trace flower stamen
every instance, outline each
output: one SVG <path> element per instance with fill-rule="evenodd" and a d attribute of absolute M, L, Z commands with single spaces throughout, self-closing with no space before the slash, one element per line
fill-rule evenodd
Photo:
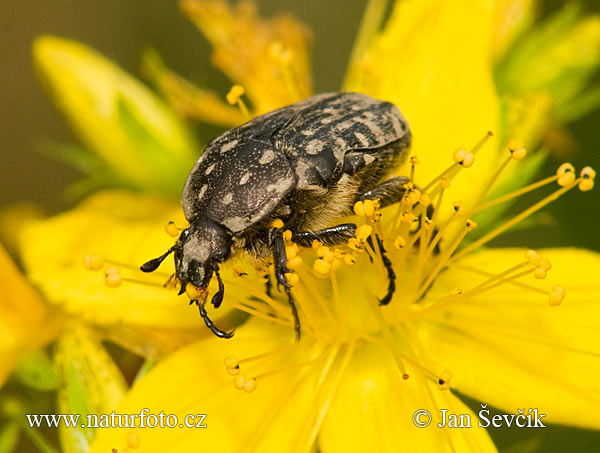
<path fill-rule="evenodd" d="M 228 93 L 227 92 L 226 98 L 227 102 L 231 105 L 237 105 L 240 110 L 245 117 L 249 119 L 251 116 L 247 107 L 242 99 L 245 92 L 245 90 L 242 86 L 238 85 L 233 85 Z"/>

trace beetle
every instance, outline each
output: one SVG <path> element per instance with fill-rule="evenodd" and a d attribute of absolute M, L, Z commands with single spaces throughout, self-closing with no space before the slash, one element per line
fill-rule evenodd
<path fill-rule="evenodd" d="M 217 277 L 219 289 L 210 301 L 216 309 L 222 304 L 224 288 L 218 266 L 241 249 L 254 258 L 263 261 L 273 257 L 276 281 L 284 288 L 294 317 L 296 336 L 300 337 L 300 321 L 291 291 L 285 275 L 287 260 L 282 230 L 272 226 L 273 219 L 281 219 L 292 234 L 292 241 L 308 248 L 315 239 L 328 246 L 346 243 L 356 233 L 356 225 L 351 223 L 335 225 L 336 219 L 350 214 L 356 201 L 378 198 L 381 207 L 400 202 L 410 178 L 401 176 L 383 180 L 387 173 L 406 159 L 412 136 L 407 122 L 395 105 L 358 93 L 341 92 L 317 95 L 260 116 L 221 135 L 209 142 L 187 178 L 182 195 L 183 210 L 189 225 L 166 253 L 140 266 L 143 272 L 153 272 L 169 254 L 174 253 L 175 276 L 181 283 L 181 295 L 189 283 L 197 287 L 201 296 L 189 303 L 196 303 L 207 326 L 219 337 L 230 338 L 234 332 L 225 332 L 214 325 L 206 311 L 207 288 L 213 276 Z M 388 293 L 379 303 L 388 304 L 395 290 L 395 275 L 381 240 L 377 237 L 378 244 L 388 275 Z"/>

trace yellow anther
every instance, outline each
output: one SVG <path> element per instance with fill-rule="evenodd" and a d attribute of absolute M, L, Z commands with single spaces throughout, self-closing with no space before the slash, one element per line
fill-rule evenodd
<path fill-rule="evenodd" d="M 539 262 L 538 266 L 543 269 L 543 270 L 548 271 L 552 268 L 552 264 L 551 263 L 548 259 L 544 258 Z"/>
<path fill-rule="evenodd" d="M 355 238 L 350 238 L 348 241 L 347 245 L 352 249 L 359 252 L 362 252 L 363 248 L 361 243 Z"/>
<path fill-rule="evenodd" d="M 239 367 L 237 368 L 226 368 L 227 373 L 232 376 L 236 376 L 240 374 L 241 370 Z"/>
<path fill-rule="evenodd" d="M 544 279 L 546 278 L 547 272 L 541 267 L 537 267 L 534 271 L 533 275 L 534 275 L 535 278 L 539 280 Z"/>
<path fill-rule="evenodd" d="M 526 148 L 522 147 L 514 150 L 511 150 L 511 157 L 516 160 L 521 160 L 525 158 L 527 154 L 527 152 Z"/>
<path fill-rule="evenodd" d="M 104 258 L 100 255 L 94 254 L 89 254 L 84 257 L 84 264 L 87 269 L 94 270 L 99 270 L 103 268 L 105 262 Z"/>
<path fill-rule="evenodd" d="M 467 220 L 466 224 L 465 224 L 468 230 L 471 231 L 477 227 L 478 226 L 476 222 L 470 219 L 468 220 Z"/>
<path fill-rule="evenodd" d="M 330 263 L 332 263 L 336 258 L 335 253 L 332 251 L 330 250 L 321 258 Z"/>
<path fill-rule="evenodd" d="M 453 208 L 456 215 L 462 216 L 466 214 L 466 209 L 463 202 L 461 201 L 456 201 L 454 202 L 453 203 Z"/>
<path fill-rule="evenodd" d="M 416 165 L 420 163 L 418 156 L 414 155 L 410 157 L 410 163 Z"/>
<path fill-rule="evenodd" d="M 441 185 L 443 189 L 447 189 L 449 188 L 451 184 L 451 180 L 449 178 L 445 177 L 443 177 L 440 182 Z"/>
<path fill-rule="evenodd" d="M 186 287 L 186 294 L 190 300 L 196 300 L 200 299 L 204 292 L 204 290 L 191 284 L 187 284 Z"/>
<path fill-rule="evenodd" d="M 320 245 L 315 251 L 317 255 L 319 258 L 323 258 L 328 251 L 329 253 L 329 248 L 328 246 Z"/>
<path fill-rule="evenodd" d="M 414 190 L 409 191 L 406 197 L 407 203 L 411 206 L 415 204 L 420 200 L 421 196 L 421 192 L 417 189 L 412 189 Z"/>
<path fill-rule="evenodd" d="M 112 265 L 106 268 L 105 273 L 106 275 L 113 274 L 120 274 L 120 268 L 116 266 Z"/>
<path fill-rule="evenodd" d="M 418 220 L 418 219 L 413 213 L 408 211 L 404 211 L 401 215 L 400 219 L 402 222 L 410 224 Z"/>
<path fill-rule="evenodd" d="M 292 240 L 292 234 L 291 230 L 285 230 L 282 235 L 283 235 L 283 237 L 284 241 L 289 242 Z"/>
<path fill-rule="evenodd" d="M 511 157 L 516 160 L 521 160 L 527 155 L 527 151 L 522 141 L 518 139 L 512 139 L 508 142 L 507 146 L 511 154 Z"/>
<path fill-rule="evenodd" d="M 281 219 L 277 218 L 278 219 L 274 219 L 270 224 L 270 227 L 273 228 L 279 229 L 283 228 L 284 224 L 284 223 Z"/>
<path fill-rule="evenodd" d="M 451 291 L 450 296 L 458 296 L 462 294 L 463 292 L 464 291 L 460 288 L 455 288 Z"/>
<path fill-rule="evenodd" d="M 431 199 L 429 195 L 427 194 L 422 194 L 419 200 L 419 202 L 422 206 L 426 207 L 430 205 L 431 203 Z"/>
<path fill-rule="evenodd" d="M 331 264 L 328 262 L 322 259 L 316 259 L 313 265 L 313 269 L 319 274 L 324 275 L 330 274 L 329 273 L 331 269 Z"/>
<path fill-rule="evenodd" d="M 424 227 L 426 231 L 429 231 L 433 229 L 435 225 L 435 222 L 434 222 L 430 219 L 426 217 L 424 221 Z"/>
<path fill-rule="evenodd" d="M 540 263 L 543 260 L 535 250 L 527 250 L 525 254 L 525 258 L 533 265 L 537 267 Z"/>
<path fill-rule="evenodd" d="M 372 200 L 365 200 L 364 203 L 364 215 L 367 217 L 373 217 L 375 210 L 375 206 Z"/>
<path fill-rule="evenodd" d="M 594 186 L 594 181 L 589 179 L 585 179 L 581 181 L 578 186 L 579 190 L 583 192 L 592 190 Z"/>
<path fill-rule="evenodd" d="M 565 288 L 560 285 L 555 284 L 552 288 L 549 297 L 549 302 L 551 306 L 557 306 L 561 304 L 566 295 L 566 293 Z"/>
<path fill-rule="evenodd" d="M 373 200 L 372 201 L 376 210 L 380 208 L 381 206 L 381 199 L 379 198 L 377 198 Z"/>
<path fill-rule="evenodd" d="M 244 94 L 245 90 L 242 86 L 238 85 L 233 85 L 227 94 L 226 97 L 227 102 L 231 105 L 235 105 L 238 101 Z"/>
<path fill-rule="evenodd" d="M 452 156 L 455 163 L 459 163 L 460 164 L 464 159 L 468 153 L 468 151 L 467 150 L 463 148 L 459 148 L 454 151 L 453 156 Z"/>
<path fill-rule="evenodd" d="M 346 255 L 346 253 L 344 250 L 337 248 L 339 249 L 335 249 L 334 252 L 335 258 L 339 259 L 343 259 Z"/>
<path fill-rule="evenodd" d="M 315 238 L 312 242 L 311 246 L 313 250 L 315 250 L 319 248 L 322 245 L 321 242 L 316 239 Z"/>
<path fill-rule="evenodd" d="M 460 165 L 466 168 L 468 168 L 472 166 L 474 162 L 474 154 L 462 148 L 456 150 L 453 154 L 453 160 Z"/>
<path fill-rule="evenodd" d="M 239 368 L 239 360 L 234 356 L 228 356 L 224 358 L 224 363 L 227 368 Z"/>
<path fill-rule="evenodd" d="M 168 235 L 172 237 L 176 237 L 179 235 L 179 231 L 176 225 L 173 221 L 170 221 L 165 224 L 165 230 Z"/>
<path fill-rule="evenodd" d="M 292 286 L 296 286 L 299 281 L 299 276 L 295 273 L 287 273 L 285 274 L 287 282 Z"/>
<path fill-rule="evenodd" d="M 364 243 L 371 234 L 373 229 L 372 226 L 368 225 L 365 224 L 358 227 L 355 234 L 357 240 Z"/>
<path fill-rule="evenodd" d="M 356 258 L 354 255 L 350 254 L 346 254 L 344 257 L 344 262 L 349 265 L 354 265 L 356 262 Z"/>
<path fill-rule="evenodd" d="M 507 144 L 508 149 L 512 152 L 524 147 L 524 145 L 522 141 L 518 139 L 512 138 L 514 139 L 509 140 Z"/>
<path fill-rule="evenodd" d="M 595 170 L 588 166 L 581 169 L 580 176 L 582 179 L 578 186 L 581 191 L 588 191 L 594 188 L 594 181 L 596 174 Z"/>
<path fill-rule="evenodd" d="M 257 387 L 257 383 L 256 379 L 252 378 L 248 380 L 245 383 L 243 388 L 245 392 L 249 393 L 253 392 L 256 388 Z"/>
<path fill-rule="evenodd" d="M 289 246 L 285 247 L 286 252 L 286 256 L 289 260 L 290 259 L 294 258 L 297 254 L 298 250 L 296 246 L 295 245 L 293 246 Z"/>
<path fill-rule="evenodd" d="M 590 166 L 586 166 L 581 170 L 580 175 L 583 179 L 595 179 L 596 174 L 595 170 L 591 167 Z"/>
<path fill-rule="evenodd" d="M 461 164 L 464 168 L 468 168 L 472 166 L 474 163 L 474 159 L 475 157 L 473 153 L 468 153 L 465 157 Z"/>
<path fill-rule="evenodd" d="M 354 205 L 353 210 L 356 215 L 361 216 L 365 216 L 365 209 L 364 202 L 362 201 L 357 201 Z"/>
<path fill-rule="evenodd" d="M 126 437 L 126 441 L 128 448 L 132 449 L 136 449 L 140 448 L 141 444 L 141 441 L 139 436 L 136 431 L 132 430 L 131 430 L 127 432 Z"/>
<path fill-rule="evenodd" d="M 407 243 L 406 239 L 401 236 L 397 236 L 395 240 L 394 239 L 394 244 L 395 248 L 400 249 L 405 247 Z"/>
<path fill-rule="evenodd" d="M 440 390 L 448 390 L 450 386 L 451 385 L 449 385 L 453 375 L 452 374 L 449 370 L 445 369 L 440 373 L 439 379 L 438 377 L 438 382 Z"/>
<path fill-rule="evenodd" d="M 240 375 L 234 377 L 233 382 L 235 388 L 239 390 L 243 389 L 245 385 L 246 381 L 244 377 Z"/>
<path fill-rule="evenodd" d="M 557 170 L 556 174 L 558 177 L 557 183 L 561 186 L 565 186 L 571 184 L 575 179 L 575 170 L 572 164 L 568 163 L 562 163 Z"/>
<path fill-rule="evenodd" d="M 290 259 L 287 260 L 286 265 L 290 270 L 296 270 L 300 268 L 303 262 L 302 258 L 299 256 L 295 256 L 294 258 Z"/>
<path fill-rule="evenodd" d="M 111 288 L 115 288 L 121 285 L 122 283 L 122 276 L 118 273 L 112 273 L 108 274 L 108 272 L 105 276 L 105 284 Z"/>

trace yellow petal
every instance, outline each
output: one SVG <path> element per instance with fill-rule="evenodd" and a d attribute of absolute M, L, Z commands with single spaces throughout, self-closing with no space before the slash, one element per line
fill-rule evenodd
<path fill-rule="evenodd" d="M 320 438 L 321 452 L 328 453 L 358 451 L 397 452 L 408 450 L 418 452 L 457 451 L 461 452 L 497 451 L 486 431 L 477 427 L 477 418 L 461 401 L 449 392 L 438 390 L 432 382 L 423 380 L 417 371 L 407 380 L 403 380 L 392 359 L 383 348 L 366 343 L 355 352 L 325 418 Z M 472 428 L 458 429 L 441 428 L 436 425 L 442 422 L 440 409 L 447 409 L 453 413 L 470 415 Z M 431 425 L 421 428 L 414 425 L 413 418 L 414 412 L 427 410 L 431 417 Z M 427 415 L 423 414 L 417 418 L 424 423 L 427 419 Z"/>
<path fill-rule="evenodd" d="M 181 116 L 221 126 L 232 127 L 239 125 L 247 120 L 241 111 L 236 107 L 231 106 L 212 92 L 198 88 L 172 71 L 166 68 L 159 56 L 151 50 L 144 52 L 142 64 L 145 75 L 153 80 L 169 103 Z"/>
<path fill-rule="evenodd" d="M 413 136 L 412 154 L 416 154 L 421 162 L 416 171 L 417 184 L 424 185 L 452 164 L 452 152 L 457 148 L 470 148 L 489 131 L 499 133 L 499 105 L 492 78 L 490 43 L 493 27 L 493 1 L 461 0 L 454 2 L 434 0 L 397 2 L 392 16 L 380 36 L 375 39 L 370 49 L 350 71 L 349 81 L 345 89 L 360 91 L 396 104 L 408 120 Z M 474 167 L 462 171 L 452 183 L 452 200 L 462 199 L 467 204 L 487 180 L 497 159 L 493 142 L 477 153 Z M 400 174 L 409 174 L 409 163 L 396 170 Z"/>
<path fill-rule="evenodd" d="M 254 319 L 238 329 L 234 338 L 226 341 L 211 337 L 178 351 L 162 362 L 136 384 L 117 408 L 117 413 L 138 414 L 145 407 L 152 413 L 177 414 L 178 423 L 183 423 L 187 414 L 206 414 L 207 428 L 137 429 L 141 451 L 146 452 L 217 450 L 224 453 L 244 450 L 266 452 L 311 451 L 304 439 L 309 439 L 316 419 L 315 402 L 316 398 L 314 382 L 321 368 L 313 366 L 297 367 L 258 380 L 257 388 L 251 393 L 235 389 L 230 375 L 225 372 L 224 359 L 232 354 L 240 359 L 276 350 L 281 352 L 268 361 L 276 367 L 282 367 L 307 352 L 305 343 L 294 344 L 291 326 L 279 327 L 267 322 Z M 91 452 L 105 452 L 115 447 L 121 452 L 127 444 L 128 429 L 106 429 L 99 432 Z M 264 372 L 262 360 L 240 364 L 241 373 L 248 378 Z"/>
<path fill-rule="evenodd" d="M 4 383 L 21 354 L 42 345 L 51 339 L 57 332 L 59 328 L 58 322 L 49 313 L 46 306 L 40 297 L 24 278 L 2 246 L 0 244 L 0 355 L 2 359 L 0 363 L 0 387 Z"/>
<path fill-rule="evenodd" d="M 61 305 L 67 312 L 79 315 L 88 321 L 99 324 L 127 323 L 142 326 L 167 327 L 198 327 L 202 322 L 194 307 L 189 307 L 185 296 L 178 297 L 174 289 L 164 289 L 163 284 L 175 270 L 172 260 L 165 261 L 159 270 L 152 274 L 144 274 L 138 269 L 141 264 L 161 254 L 173 245 L 174 239 L 165 233 L 163 226 L 172 219 L 181 227 L 186 225 L 180 208 L 156 198 L 123 192 L 108 191 L 98 193 L 82 203 L 75 209 L 47 220 L 32 224 L 23 235 L 22 256 L 29 277 L 43 292 L 49 301 Z M 118 267 L 124 282 L 118 287 L 108 287 L 105 283 L 105 270 L 110 265 Z M 97 254 L 102 256 L 106 262 L 103 269 L 93 271 L 85 268 L 84 261 L 87 254 Z M 228 313 L 228 307 L 224 306 L 213 315 L 216 320 Z"/>
<path fill-rule="evenodd" d="M 497 2 L 496 8 L 494 30 L 492 41 L 492 53 L 496 61 L 500 59 L 520 32 L 532 24 L 535 12 L 536 0 L 501 0 Z"/>
<path fill-rule="evenodd" d="M 600 339 L 597 321 L 600 317 L 600 286 L 597 280 L 600 258 L 596 253 L 574 249 L 538 250 L 539 255 L 549 259 L 552 265 L 546 280 L 539 282 L 531 277 L 520 280 L 549 291 L 553 284 L 561 284 L 566 290 L 566 297 L 558 308 L 550 306 L 548 296 L 529 291 L 517 286 L 505 285 L 477 296 L 467 301 L 454 303 L 418 323 L 419 335 L 435 362 L 434 366 L 452 370 L 454 388 L 482 402 L 512 413 L 520 409 L 536 408 L 547 416 L 542 421 L 597 429 L 600 425 L 599 419 L 595 415 L 600 404 L 600 385 L 598 379 L 600 368 Z M 500 272 L 524 260 L 524 249 L 497 249 L 478 253 L 460 261 L 465 265 L 489 272 Z M 428 297 L 432 300 L 458 286 L 466 290 L 480 283 L 482 277 L 464 270 L 452 269 L 444 273 L 436 282 Z"/>
<path fill-rule="evenodd" d="M 42 36 L 35 41 L 33 50 L 35 63 L 39 74 L 60 110 L 64 113 L 83 142 L 92 150 L 99 154 L 124 180 L 139 186 L 160 190 L 164 193 L 175 194 L 179 192 L 185 176 L 193 164 L 197 151 L 194 141 L 184 125 L 164 103 L 144 86 L 124 71 L 90 48 L 77 42 L 50 36 Z"/>
<path fill-rule="evenodd" d="M 184 0 L 181 4 L 183 10 L 205 35 L 213 46 L 213 63 L 220 69 L 235 83 L 244 87 L 257 113 L 261 114 L 308 97 L 312 91 L 308 50 L 309 34 L 303 25 L 290 17 L 282 15 L 269 20 L 264 20 L 257 15 L 255 4 L 251 2 L 241 2 L 234 8 L 224 1 Z"/>

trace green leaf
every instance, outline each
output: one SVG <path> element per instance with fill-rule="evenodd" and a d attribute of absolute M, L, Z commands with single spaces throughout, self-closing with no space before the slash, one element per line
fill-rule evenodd
<path fill-rule="evenodd" d="M 16 451 L 16 447 L 19 440 L 20 432 L 20 427 L 17 423 L 9 422 L 4 425 L 0 430 L 0 452 L 4 452 L 8 453 L 11 452 Z"/>
<path fill-rule="evenodd" d="M 61 381 L 61 386 L 58 393 L 58 403 L 59 413 L 70 414 L 78 414 L 80 418 L 78 426 L 67 428 L 62 424 L 59 429 L 59 434 L 62 448 L 65 453 L 81 453 L 89 450 L 89 446 L 96 434 L 94 427 L 81 427 L 82 423 L 88 424 L 87 415 L 92 416 L 111 412 L 124 395 L 127 389 L 127 385 L 124 378 L 118 368 L 93 332 L 89 328 L 76 324 L 66 329 L 56 345 L 55 362 Z"/>
<path fill-rule="evenodd" d="M 15 372 L 16 377 L 25 385 L 34 389 L 41 391 L 48 391 L 55 390 L 58 385 L 58 378 L 54 367 L 48 354 L 42 350 L 38 350 L 22 356 L 16 367 Z"/>

